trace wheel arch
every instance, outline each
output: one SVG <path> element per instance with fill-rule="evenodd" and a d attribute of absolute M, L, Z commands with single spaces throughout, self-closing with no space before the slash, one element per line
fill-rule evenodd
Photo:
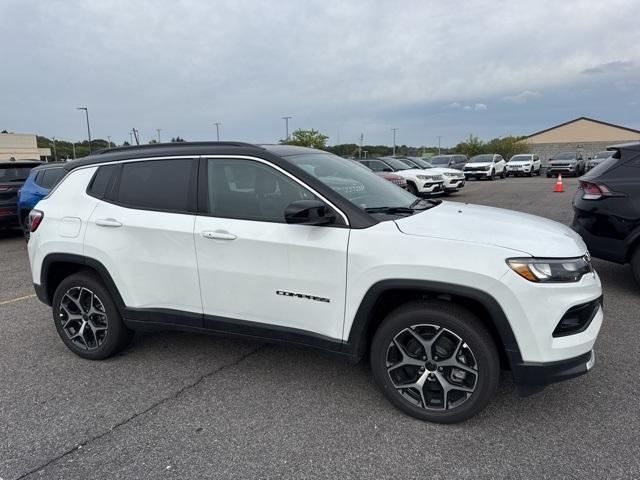
<path fill-rule="evenodd" d="M 522 360 L 520 350 L 504 311 L 496 300 L 486 292 L 470 287 L 434 281 L 403 279 L 383 280 L 371 286 L 363 298 L 356 313 L 350 330 L 348 339 L 342 347 L 357 361 L 365 356 L 375 332 L 388 313 L 406 302 L 429 298 L 437 298 L 453 302 L 466 308 L 476 315 L 488 329 L 498 347 L 503 366 L 513 370 Z"/>
<path fill-rule="evenodd" d="M 48 305 L 52 304 L 54 294 L 57 287 L 65 278 L 75 273 L 86 271 L 93 273 L 101 280 L 109 292 L 121 314 L 124 309 L 124 303 L 120 294 L 110 274 L 103 264 L 94 259 L 79 255 L 71 254 L 53 253 L 46 256 L 43 261 L 41 270 L 39 292 L 39 298 Z"/>

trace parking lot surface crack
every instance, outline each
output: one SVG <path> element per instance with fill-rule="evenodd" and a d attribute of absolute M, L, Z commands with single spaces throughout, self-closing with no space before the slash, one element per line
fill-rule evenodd
<path fill-rule="evenodd" d="M 262 349 L 265 345 L 259 345 L 241 356 L 233 362 L 225 364 L 212 371 L 199 376 L 195 381 L 185 385 L 170 395 L 150 405 L 146 408 L 137 412 L 117 423 L 109 429 L 87 439 L 42 464 L 15 478 L 15 480 L 23 480 L 36 473 L 41 472 L 51 465 L 80 449 L 108 435 L 139 417 L 146 415 L 161 406 L 170 401 L 180 397 L 183 393 L 196 387 L 209 378 L 226 369 L 236 366 Z"/>

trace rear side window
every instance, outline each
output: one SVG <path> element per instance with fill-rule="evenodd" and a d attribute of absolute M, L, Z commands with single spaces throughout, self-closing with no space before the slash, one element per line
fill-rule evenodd
<path fill-rule="evenodd" d="M 106 165 L 99 167 L 90 184 L 87 193 L 90 195 L 101 199 L 105 196 L 112 177 L 120 165 L 114 164 Z"/>
<path fill-rule="evenodd" d="M 66 174 L 66 170 L 62 168 L 56 168 L 52 169 L 48 169 L 38 173 L 37 181 L 38 185 L 49 190 L 59 183 Z"/>
<path fill-rule="evenodd" d="M 189 212 L 190 198 L 195 198 L 195 178 L 194 173 L 196 166 L 196 159 L 171 159 L 167 160 L 152 160 L 139 162 L 123 163 L 116 192 L 116 203 L 132 208 L 173 212 Z"/>

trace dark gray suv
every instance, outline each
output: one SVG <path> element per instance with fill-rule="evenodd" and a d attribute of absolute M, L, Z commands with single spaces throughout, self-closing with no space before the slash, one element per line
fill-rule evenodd
<path fill-rule="evenodd" d="M 463 170 L 464 166 L 468 161 L 468 157 L 465 155 L 456 154 L 452 155 L 440 155 L 434 156 L 427 160 L 435 167 L 442 167 Z"/>
<path fill-rule="evenodd" d="M 571 152 L 562 152 L 555 154 L 551 159 L 550 157 L 546 173 L 547 177 L 556 176 L 561 173 L 565 175 L 569 175 L 577 177 L 581 175 L 585 172 L 585 163 L 581 153 Z"/>

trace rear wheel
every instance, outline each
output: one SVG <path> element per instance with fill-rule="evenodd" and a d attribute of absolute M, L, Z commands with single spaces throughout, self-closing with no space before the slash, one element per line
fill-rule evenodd
<path fill-rule="evenodd" d="M 63 280 L 56 289 L 53 300 L 53 316 L 56 329 L 61 339 L 69 349 L 81 357 L 95 360 L 104 359 L 127 347 L 134 333 L 126 327 L 112 298 L 100 279 L 95 275 L 88 272 L 81 272 L 70 276 Z"/>
<path fill-rule="evenodd" d="M 421 301 L 407 304 L 390 313 L 376 332 L 372 343 L 370 360 L 374 379 L 385 395 L 394 405 L 407 414 L 420 419 L 440 423 L 454 423 L 468 419 L 484 408 L 496 392 L 499 376 L 499 356 L 493 340 L 478 318 L 460 306 L 443 301 Z"/>

